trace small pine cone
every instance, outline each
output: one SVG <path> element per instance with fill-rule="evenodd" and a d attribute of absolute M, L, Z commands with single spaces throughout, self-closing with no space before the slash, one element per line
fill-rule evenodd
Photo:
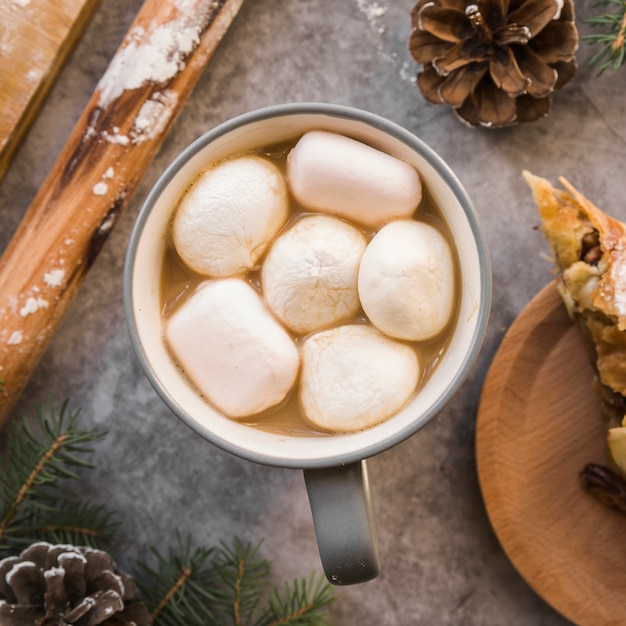
<path fill-rule="evenodd" d="M 417 77 L 417 84 L 426 100 L 433 103 L 450 105 L 462 120 L 473 126 L 500 127 L 536 120 L 547 115 L 551 106 L 551 94 L 554 89 L 559 89 L 573 78 L 577 69 L 575 57 L 579 39 L 574 20 L 574 0 L 419 0 L 412 10 L 412 30 L 408 47 L 414 59 L 422 68 Z"/>
<path fill-rule="evenodd" d="M 0 625 L 8 626 L 151 626 L 152 620 L 144 604 L 136 600 L 136 588 L 133 579 L 119 571 L 111 557 L 104 551 L 87 548 L 37 542 L 28 547 L 18 557 L 9 557 L 0 561 Z"/>

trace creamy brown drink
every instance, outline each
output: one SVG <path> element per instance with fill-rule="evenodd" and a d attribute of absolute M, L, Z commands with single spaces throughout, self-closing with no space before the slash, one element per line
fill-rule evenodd
<path fill-rule="evenodd" d="M 132 344 L 151 384 L 169 409 L 196 433 L 223 450 L 256 463 L 303 470 L 321 560 L 328 581 L 343 585 L 369 581 L 380 573 L 379 554 L 366 460 L 410 438 L 440 413 L 465 378 L 478 353 L 487 325 L 491 294 L 490 257 L 476 211 L 458 179 L 441 158 L 412 133 L 374 114 L 338 105 L 305 103 L 272 106 L 224 122 L 198 138 L 165 170 L 143 204 L 129 243 L 124 278 L 124 298 Z"/>
<path fill-rule="evenodd" d="M 232 419 L 269 431 L 312 436 L 364 430 L 394 415 L 414 397 L 444 355 L 458 315 L 459 268 L 452 238 L 437 206 L 413 167 L 370 147 L 337 134 L 313 131 L 287 142 L 236 155 L 219 163 L 209 163 L 173 206 L 161 276 L 161 299 L 165 341 L 188 381 L 209 404 Z"/>

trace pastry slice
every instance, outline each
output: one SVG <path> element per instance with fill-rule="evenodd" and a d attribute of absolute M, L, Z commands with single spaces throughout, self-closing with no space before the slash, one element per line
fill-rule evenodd
<path fill-rule="evenodd" d="M 532 189 L 541 219 L 541 229 L 552 250 L 560 273 L 557 285 L 569 314 L 579 327 L 587 345 L 596 374 L 594 385 L 607 426 L 609 448 L 615 464 L 622 474 L 626 475 L 626 224 L 607 215 L 588 200 L 564 179 L 559 179 L 565 190 L 556 189 L 546 180 L 524 171 L 524 177 Z"/>

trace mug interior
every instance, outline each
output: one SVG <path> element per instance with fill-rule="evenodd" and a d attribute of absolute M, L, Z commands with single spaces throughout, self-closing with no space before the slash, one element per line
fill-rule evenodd
<path fill-rule="evenodd" d="M 271 107 L 240 116 L 213 129 L 194 142 L 168 167 L 147 198 L 138 216 L 128 248 L 124 279 L 124 295 L 127 319 L 132 343 L 146 375 L 160 396 L 175 414 L 200 435 L 229 452 L 256 462 L 286 467 L 315 468 L 351 462 L 366 458 L 398 443 L 420 429 L 441 410 L 464 378 L 479 349 L 486 327 L 491 295 L 491 277 L 487 247 L 469 197 L 447 165 L 423 142 L 402 128 L 373 114 L 335 105 L 295 104 Z M 268 432 L 230 420 L 205 402 L 187 382 L 163 342 L 160 295 L 161 265 L 167 241 L 166 234 L 173 210 L 182 193 L 201 170 L 211 163 L 240 152 L 292 139 L 311 129 L 323 129 L 351 136 L 410 163 L 417 169 L 447 224 L 455 243 L 460 269 L 460 303 L 456 327 L 444 357 L 410 403 L 397 415 L 363 432 L 325 436 L 293 436 Z"/>

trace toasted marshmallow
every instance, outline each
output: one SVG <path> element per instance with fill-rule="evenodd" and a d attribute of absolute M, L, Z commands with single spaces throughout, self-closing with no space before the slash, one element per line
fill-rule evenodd
<path fill-rule="evenodd" d="M 451 320 L 455 301 L 455 276 L 452 252 L 446 240 L 437 229 L 427 224 L 411 220 L 400 220 L 386 225 L 374 236 L 363 255 L 358 276 L 358 291 L 362 306 L 368 318 L 382 332 L 397 339 L 420 341 L 432 338 L 441 332 Z"/>
<path fill-rule="evenodd" d="M 286 221 L 288 213 L 288 194 L 284 177 L 277 167 L 266 159 L 256 156 L 242 156 L 225 161 L 203 173 L 183 197 L 175 216 L 173 226 L 173 239 L 177 252 L 189 267 L 201 274 L 213 277 L 241 277 L 256 266 L 259 259 Z"/>
<path fill-rule="evenodd" d="M 241 279 L 206 280 L 174 313 L 165 324 L 165 339 L 185 374 L 212 405 L 229 417 L 240 418 L 258 413 L 282 402 L 293 387 L 299 371 L 300 359 L 297 347 L 287 333 L 266 308 L 260 297 L 250 285 Z"/>
<path fill-rule="evenodd" d="M 269 307 L 279 320 L 295 332 L 303 334 L 342 322 L 356 315 L 360 308 L 357 286 L 359 264 L 367 243 L 365 235 L 356 228 L 337 218 L 325 215 L 313 215 L 301 219 L 276 239 L 263 263 L 261 277 L 263 294 Z"/>
<path fill-rule="evenodd" d="M 378 227 L 390 220 L 412 216 L 421 201 L 422 189 L 420 178 L 415 168 L 403 161 L 356 140 L 338 134 L 325 131 L 310 131 L 301 137 L 289 155 L 288 162 L 287 179 L 294 196 L 305 208 L 337 215 L 370 227 Z"/>
<path fill-rule="evenodd" d="M 304 417 L 319 429 L 330 432 L 354 432 L 373 426 L 397 413 L 409 400 L 415 392 L 420 374 L 419 362 L 415 351 L 407 345 L 384 336 L 369 324 L 351 324 L 313 334 L 304 341 L 302 349 L 302 370 L 299 391 L 299 400 Z"/>

